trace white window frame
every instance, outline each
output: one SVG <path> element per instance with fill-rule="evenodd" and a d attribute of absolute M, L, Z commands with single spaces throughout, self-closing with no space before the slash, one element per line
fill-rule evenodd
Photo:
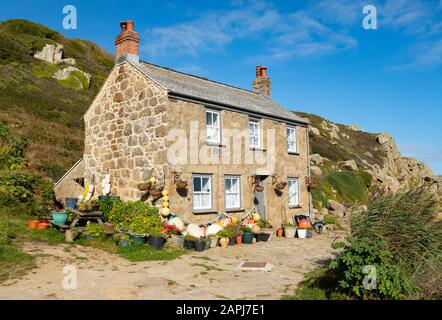
<path fill-rule="evenodd" d="M 213 208 L 213 184 L 212 175 L 208 174 L 193 174 L 192 177 L 192 206 L 194 211 L 203 211 L 212 210 Z M 208 178 L 209 182 L 210 188 L 208 192 L 203 190 L 199 191 L 195 191 L 195 182 L 194 184 L 195 179 L 201 179 L 201 190 L 203 186 L 203 178 Z M 206 207 L 200 206 L 196 206 L 197 201 L 196 201 L 195 197 L 199 195 L 209 195 L 209 201 L 210 205 Z"/>
<path fill-rule="evenodd" d="M 217 111 L 208 109 L 206 109 L 205 112 L 206 135 L 206 141 L 210 143 L 215 143 L 220 144 L 221 142 L 221 113 Z M 213 139 L 209 139 L 208 133 L 210 129 L 218 129 L 217 136 Z M 213 123 L 213 115 L 216 114 L 218 118 L 218 126 L 214 126 Z M 207 123 L 209 114 L 210 115 L 212 124 L 210 127 Z"/>
<path fill-rule="evenodd" d="M 295 127 L 288 127 L 287 126 L 286 131 L 287 150 L 290 153 L 296 153 L 298 152 L 298 148 L 297 143 L 298 143 L 297 134 L 297 128 Z M 293 149 L 290 148 L 290 140 L 289 142 L 290 137 L 293 137 Z M 289 133 L 291 132 L 295 133 L 292 135 Z"/>
<path fill-rule="evenodd" d="M 289 208 L 300 207 L 300 178 L 298 177 L 291 177 L 293 178 L 288 178 L 288 204 Z M 297 187 L 295 199 L 292 203 L 292 200 L 293 196 L 291 190 L 292 189 L 291 186 L 293 183 L 296 183 Z"/>
<path fill-rule="evenodd" d="M 249 122 L 249 147 L 252 148 L 262 148 L 261 129 L 261 122 L 258 120 L 254 120 L 250 119 Z M 252 138 L 257 138 L 258 142 L 258 144 L 252 144 Z M 251 125 L 256 127 L 255 128 L 256 132 L 252 135 L 251 129 Z"/>
<path fill-rule="evenodd" d="M 241 209 L 242 202 L 241 199 L 242 188 L 241 187 L 241 176 L 233 175 L 225 175 L 224 178 L 224 187 L 225 209 L 228 210 Z M 238 190 L 234 192 L 226 190 L 226 180 L 236 180 L 238 181 L 237 186 L 238 186 Z M 229 207 L 227 205 L 227 196 L 228 194 L 232 195 L 233 194 L 237 194 L 237 201 L 238 205 L 237 206 Z"/>

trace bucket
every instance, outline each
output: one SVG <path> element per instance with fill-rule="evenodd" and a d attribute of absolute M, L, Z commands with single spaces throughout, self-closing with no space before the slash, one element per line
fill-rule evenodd
<path fill-rule="evenodd" d="M 285 237 L 290 238 L 294 238 L 296 233 L 296 228 L 294 227 L 285 227 L 284 229 Z"/>
<path fill-rule="evenodd" d="M 69 197 L 65 198 L 66 203 L 66 207 L 72 209 L 77 209 L 78 198 L 74 197 Z"/>
<path fill-rule="evenodd" d="M 160 250 L 163 248 L 165 240 L 165 238 L 161 236 L 150 236 L 148 241 L 151 246 L 158 250 Z"/>
<path fill-rule="evenodd" d="M 244 233 L 243 238 L 243 243 L 248 244 L 252 244 L 253 242 L 254 237 L 254 233 Z"/>
<path fill-rule="evenodd" d="M 306 238 L 307 234 L 307 230 L 305 229 L 297 229 L 298 238 L 302 238 L 300 239 Z"/>

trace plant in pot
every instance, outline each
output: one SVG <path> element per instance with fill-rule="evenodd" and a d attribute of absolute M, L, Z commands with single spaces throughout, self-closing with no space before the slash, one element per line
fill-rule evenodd
<path fill-rule="evenodd" d="M 195 251 L 200 252 L 204 251 L 206 248 L 206 243 L 205 238 L 197 238 L 197 239 L 194 243 L 194 247 Z"/>
<path fill-rule="evenodd" d="M 245 244 L 249 244 L 253 243 L 254 235 L 254 234 L 251 228 L 247 226 L 243 226 L 242 228 L 243 236 L 243 241 Z"/>
<path fill-rule="evenodd" d="M 290 238 L 294 238 L 296 233 L 296 228 L 294 224 L 290 222 L 288 222 L 284 224 L 284 231 L 285 237 Z"/>
<path fill-rule="evenodd" d="M 164 234 L 169 236 L 170 241 L 171 245 L 177 248 L 182 248 L 184 243 L 184 237 L 181 233 L 181 232 L 175 225 L 171 224 L 172 225 L 165 225 Z"/>
<path fill-rule="evenodd" d="M 257 223 L 260 229 L 260 232 L 256 234 L 256 238 L 257 242 L 264 242 L 268 241 L 270 237 L 273 232 L 273 228 L 271 224 L 263 218 L 261 218 Z"/>
<path fill-rule="evenodd" d="M 222 248 L 225 248 L 229 246 L 229 240 L 231 233 L 232 232 L 227 229 L 223 229 L 217 233 L 217 235 L 219 238 L 219 243 Z"/>
<path fill-rule="evenodd" d="M 189 250 L 194 248 L 194 244 L 197 239 L 197 238 L 190 235 L 185 235 L 184 238 L 183 246 L 184 248 Z"/>
<path fill-rule="evenodd" d="M 223 230 L 226 230 L 228 235 L 229 241 L 229 245 L 231 246 L 235 245 L 236 242 L 237 228 L 235 225 L 229 225 Z"/>
<path fill-rule="evenodd" d="M 123 233 L 119 233 L 114 235 L 114 239 L 118 245 L 118 246 L 123 247 L 125 247 L 129 245 L 130 243 L 130 236 L 127 234 Z"/>
<path fill-rule="evenodd" d="M 214 248 L 217 247 L 219 239 L 218 235 L 210 235 L 209 237 L 211 242 L 210 244 L 210 248 Z"/>
<path fill-rule="evenodd" d="M 103 226 L 97 223 L 88 223 L 84 232 L 85 237 L 87 240 L 91 240 L 96 239 L 103 237 L 104 233 L 104 231 Z"/>

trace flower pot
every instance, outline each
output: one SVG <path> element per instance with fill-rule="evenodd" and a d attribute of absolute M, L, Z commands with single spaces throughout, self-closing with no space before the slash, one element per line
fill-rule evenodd
<path fill-rule="evenodd" d="M 255 191 L 259 192 L 263 192 L 264 191 L 264 187 L 262 186 L 255 186 Z"/>
<path fill-rule="evenodd" d="M 204 241 L 205 243 L 205 250 L 207 250 L 211 248 L 211 239 L 209 238 Z"/>
<path fill-rule="evenodd" d="M 184 240 L 183 245 L 184 248 L 190 250 L 194 248 L 194 242 L 189 240 Z"/>
<path fill-rule="evenodd" d="M 31 229 L 37 229 L 39 222 L 39 220 L 31 220 L 29 221 L 28 222 L 28 227 Z"/>
<path fill-rule="evenodd" d="M 149 239 L 149 244 L 153 247 L 158 250 L 161 250 L 163 247 L 165 242 L 165 238 L 161 236 L 150 236 Z"/>
<path fill-rule="evenodd" d="M 274 185 L 276 189 L 280 191 L 284 190 L 287 185 L 287 182 L 281 182 L 277 183 Z"/>
<path fill-rule="evenodd" d="M 296 228 L 294 227 L 285 227 L 284 230 L 285 237 L 290 238 L 294 238 L 296 233 Z"/>
<path fill-rule="evenodd" d="M 238 235 L 237 237 L 236 235 L 236 244 L 242 244 L 242 237 L 243 239 L 242 235 Z"/>
<path fill-rule="evenodd" d="M 139 244 L 143 244 L 145 242 L 145 238 L 144 236 L 132 235 L 130 236 L 130 240 L 132 243 Z"/>
<path fill-rule="evenodd" d="M 154 197 L 158 197 L 162 195 L 163 188 L 157 188 L 159 189 L 152 190 L 150 191 L 150 195 Z"/>
<path fill-rule="evenodd" d="M 305 229 L 297 229 L 297 232 L 298 238 L 302 238 L 300 239 L 306 238 L 307 234 L 307 230 Z"/>
<path fill-rule="evenodd" d="M 206 246 L 206 245 L 205 241 L 195 241 L 194 243 L 194 247 L 195 251 L 200 252 L 204 251 Z"/>
<path fill-rule="evenodd" d="M 43 230 L 44 229 L 48 229 L 49 225 L 49 223 L 43 222 L 39 222 L 37 225 L 37 229 Z"/>
<path fill-rule="evenodd" d="M 184 244 L 184 236 L 178 235 L 176 235 L 172 234 L 170 240 L 171 238 L 170 244 L 171 242 L 171 245 L 177 248 L 182 248 Z"/>
<path fill-rule="evenodd" d="M 185 189 L 187 188 L 188 184 L 188 182 L 183 180 L 181 180 L 177 182 L 176 185 L 176 189 L 180 190 Z"/>
<path fill-rule="evenodd" d="M 236 237 L 234 236 L 235 237 L 230 237 L 229 240 L 229 244 L 230 246 L 234 246 L 236 242 Z"/>
<path fill-rule="evenodd" d="M 254 233 L 244 233 L 244 235 L 242 237 L 243 241 L 245 244 L 249 244 L 253 243 L 254 235 Z"/>
<path fill-rule="evenodd" d="M 99 203 L 100 202 L 102 202 L 109 199 L 110 200 L 116 200 L 121 198 L 118 196 L 113 196 L 109 195 L 105 196 L 106 195 L 102 195 L 98 196 Z"/>
<path fill-rule="evenodd" d="M 142 191 L 146 191 L 150 189 L 150 184 L 146 183 L 141 183 L 137 185 L 138 190 Z"/>
<path fill-rule="evenodd" d="M 210 248 L 214 248 L 217 247 L 218 243 L 218 239 L 217 237 L 213 237 L 209 239 L 211 240 Z"/>
<path fill-rule="evenodd" d="M 262 232 L 258 234 L 256 234 L 256 241 L 259 242 L 267 242 L 269 239 L 271 235 L 270 233 L 266 233 Z"/>
<path fill-rule="evenodd" d="M 72 209 L 77 209 L 78 198 L 74 197 L 67 197 L 66 199 L 65 197 L 66 207 Z"/>
<path fill-rule="evenodd" d="M 85 239 L 90 241 L 91 240 L 95 239 L 94 238 L 92 235 L 86 234 L 85 237 Z"/>
<path fill-rule="evenodd" d="M 277 235 L 278 237 L 282 237 L 283 235 L 283 228 L 281 227 L 280 226 L 277 230 Z"/>
<path fill-rule="evenodd" d="M 129 245 L 129 242 L 127 241 L 119 241 L 118 244 L 118 246 L 123 247 L 125 247 Z"/>
<path fill-rule="evenodd" d="M 41 223 L 49 223 L 49 219 L 45 217 L 42 217 L 37 220 Z"/>
<path fill-rule="evenodd" d="M 229 245 L 229 238 L 225 237 L 219 239 L 219 243 L 222 248 L 227 248 Z"/>
<path fill-rule="evenodd" d="M 62 212 L 52 211 L 52 217 L 55 224 L 61 226 L 61 225 L 65 225 L 68 218 L 68 213 L 66 212 Z"/>

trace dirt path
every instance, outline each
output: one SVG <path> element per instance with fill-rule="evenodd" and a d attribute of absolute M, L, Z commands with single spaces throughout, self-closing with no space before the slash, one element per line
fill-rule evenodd
<path fill-rule="evenodd" d="M 296 239 L 274 238 L 268 242 L 230 247 L 226 249 L 216 248 L 200 253 L 193 252 L 172 261 L 151 261 L 134 263 L 101 250 L 87 247 L 66 245 L 53 245 L 41 242 L 28 243 L 23 250 L 37 257 L 38 267 L 21 279 L 12 280 L 0 286 L 0 299 L 191 299 L 280 299 L 284 293 L 292 294 L 298 283 L 303 280 L 303 274 L 321 265 L 337 252 L 330 247 L 331 240 L 324 235 L 308 239 Z M 77 267 L 77 290 L 64 290 L 62 285 L 65 275 L 62 271 L 67 264 Z M 244 261 L 267 262 L 273 265 L 272 271 L 246 271 L 239 269 L 239 264 Z"/>

